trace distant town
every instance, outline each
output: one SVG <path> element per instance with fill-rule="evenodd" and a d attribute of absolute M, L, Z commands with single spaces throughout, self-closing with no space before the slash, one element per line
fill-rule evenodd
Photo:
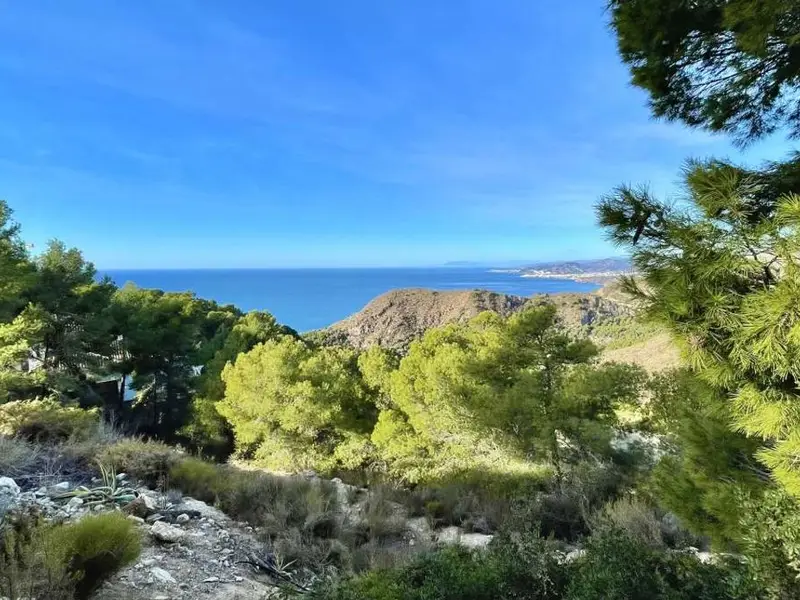
<path fill-rule="evenodd" d="M 539 263 L 517 268 L 493 269 L 492 272 L 519 273 L 521 277 L 530 278 L 565 279 L 584 282 L 605 283 L 615 279 L 623 274 L 632 272 L 632 266 L 626 258 L 608 258 L 604 259 Z"/>

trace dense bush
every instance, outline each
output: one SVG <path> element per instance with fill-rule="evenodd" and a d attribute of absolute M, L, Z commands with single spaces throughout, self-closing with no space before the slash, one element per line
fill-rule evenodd
<path fill-rule="evenodd" d="M 668 552 L 660 551 L 640 542 L 621 532 L 612 530 L 589 538 L 583 556 L 575 561 L 572 567 L 570 580 L 565 596 L 566 600 L 649 600 L 662 599 L 667 600 L 689 598 L 700 600 L 754 600 L 767 597 L 744 563 L 733 560 L 720 559 L 718 563 L 703 563 L 690 553 Z"/>
<path fill-rule="evenodd" d="M 321 591 L 319 597 L 325 600 L 496 600 L 506 598 L 541 600 L 560 599 L 559 590 L 563 584 L 559 567 L 554 560 L 534 561 L 511 560 L 503 553 L 473 553 L 463 548 L 450 548 L 432 554 L 424 555 L 408 565 L 389 570 L 377 570 Z"/>
<path fill-rule="evenodd" d="M 217 501 L 218 495 L 228 487 L 229 473 L 225 467 L 192 457 L 183 457 L 172 465 L 168 472 L 170 485 L 180 490 L 185 494 L 208 503 L 213 503 Z"/>
<path fill-rule="evenodd" d="M 54 560 L 66 566 L 69 574 L 75 585 L 75 597 L 86 598 L 107 578 L 119 569 L 132 563 L 138 558 L 141 550 L 141 542 L 137 526 L 120 513 L 107 513 L 99 515 L 90 515 L 73 524 L 54 527 L 47 537 L 51 550 L 48 560 Z"/>
<path fill-rule="evenodd" d="M 59 442 L 69 440 L 81 441 L 93 436 L 99 422 L 99 413 L 95 410 L 88 410 L 72 406 L 65 406 L 54 400 L 33 400 L 31 401 L 14 401 L 0 405 L 0 434 L 8 436 L 18 436 L 32 441 L 43 442 Z"/>
<path fill-rule="evenodd" d="M 394 569 L 378 570 L 330 586 L 320 592 L 320 597 L 326 600 L 576 600 L 753 600 L 767 597 L 742 562 L 721 560 L 716 564 L 704 564 L 691 554 L 657 551 L 619 532 L 610 531 L 589 540 L 583 556 L 573 561 L 560 560 L 554 548 L 539 537 L 512 532 L 500 534 L 488 551 L 472 552 L 456 547 L 420 557 L 411 564 Z"/>
<path fill-rule="evenodd" d="M 65 525 L 48 524 L 35 514 L 25 513 L 8 514 L 0 524 L 0 596 L 11 598 L 46 598 L 50 600 L 85 599 L 106 579 L 116 571 L 136 560 L 140 553 L 141 545 L 139 534 L 134 524 L 118 513 L 87 516 L 76 523 Z"/>
<path fill-rule="evenodd" d="M 74 585 L 67 572 L 67 566 L 60 560 L 52 560 L 48 537 L 51 531 L 51 526 L 46 524 L 38 515 L 25 513 L 7 513 L 0 522 L 0 597 L 12 599 L 21 598 L 46 598 L 54 600 L 71 600 L 74 596 Z"/>
<path fill-rule="evenodd" d="M 800 502 L 779 488 L 771 488 L 762 495 L 755 496 L 739 490 L 737 505 L 740 517 L 740 534 L 738 540 L 738 546 L 761 583 L 774 597 L 788 600 L 800 598 L 800 515 Z"/>
<path fill-rule="evenodd" d="M 171 469 L 184 456 L 174 448 L 156 441 L 145 441 L 133 439 L 127 439 L 101 448 L 96 458 L 102 464 L 114 469 L 117 473 L 124 472 L 151 486 L 162 486 L 166 483 Z"/>

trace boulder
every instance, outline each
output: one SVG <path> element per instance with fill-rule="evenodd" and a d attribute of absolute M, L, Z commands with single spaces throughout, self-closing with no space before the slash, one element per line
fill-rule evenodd
<path fill-rule="evenodd" d="M 478 533 L 466 533 L 460 528 L 456 526 L 450 526 L 437 531 L 435 535 L 435 539 L 438 544 L 445 545 L 460 545 L 472 549 L 477 549 L 486 548 L 495 536 Z"/>
<path fill-rule="evenodd" d="M 408 531 L 413 537 L 413 540 L 429 542 L 433 537 L 433 532 L 430 525 L 429 519 L 425 517 L 417 517 L 415 518 L 411 518 L 406 521 L 406 527 Z"/>
<path fill-rule="evenodd" d="M 184 531 L 163 521 L 157 521 L 150 527 L 150 534 L 156 539 L 162 542 L 171 543 L 175 543 L 181 541 L 185 535 Z"/>
<path fill-rule="evenodd" d="M 0 477 L 0 515 L 2 515 L 18 503 L 21 495 L 21 490 L 15 481 L 9 477 Z"/>
<path fill-rule="evenodd" d="M 458 526 L 449 526 L 437 531 L 435 537 L 436 542 L 443 545 L 452 545 L 459 544 L 463 531 Z"/>
<path fill-rule="evenodd" d="M 217 522 L 225 522 L 231 520 L 223 512 L 210 506 L 204 502 L 191 498 L 183 498 L 180 504 L 176 506 L 173 510 L 179 514 L 184 513 L 191 515 L 196 513 L 203 518 L 211 519 Z"/>
<path fill-rule="evenodd" d="M 49 495 L 57 495 L 65 493 L 69 491 L 70 485 L 68 481 L 64 481 L 50 487 L 48 491 Z"/>
<path fill-rule="evenodd" d="M 492 540 L 494 536 L 480 533 L 471 533 L 467 534 L 462 534 L 459 541 L 460 545 L 472 549 L 482 549 L 487 547 Z"/>

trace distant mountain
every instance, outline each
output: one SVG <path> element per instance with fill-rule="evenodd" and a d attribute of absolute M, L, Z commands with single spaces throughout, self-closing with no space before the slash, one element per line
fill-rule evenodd
<path fill-rule="evenodd" d="M 448 267 L 476 267 L 474 268 L 486 266 L 485 263 L 482 263 L 474 261 L 450 261 L 443 264 L 443 266 Z"/>
<path fill-rule="evenodd" d="M 532 261 L 520 260 L 498 261 L 470 261 L 466 260 L 445 262 L 442 266 L 449 267 L 468 267 L 477 268 L 535 270 L 549 270 L 555 272 L 570 273 L 624 272 L 631 269 L 630 261 L 624 256 L 598 259 L 555 261 Z"/>
<path fill-rule="evenodd" d="M 623 272 L 631 270 L 631 264 L 629 259 L 622 257 L 610 258 L 583 260 L 542 262 L 529 264 L 524 268 L 534 270 L 549 271 L 553 273 L 572 274 L 577 274 Z"/>

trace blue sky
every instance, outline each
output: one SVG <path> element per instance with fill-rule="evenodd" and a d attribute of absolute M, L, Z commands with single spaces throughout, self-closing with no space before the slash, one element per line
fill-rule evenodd
<path fill-rule="evenodd" d="M 672 192 L 683 160 L 690 156 L 741 156 L 726 139 L 650 120 L 644 93 L 630 87 L 603 12 L 604 0 L 436 0 L 182 1 L 0 0 L 0 195 L 11 203 L 28 239 L 38 248 L 54 236 L 80 248 L 101 268 L 431 265 L 453 260 L 501 261 L 598 257 L 615 253 L 594 225 L 593 203 L 620 182 L 648 183 L 661 194 Z M 750 148 L 743 159 L 781 158 L 789 146 L 775 137 Z"/>

